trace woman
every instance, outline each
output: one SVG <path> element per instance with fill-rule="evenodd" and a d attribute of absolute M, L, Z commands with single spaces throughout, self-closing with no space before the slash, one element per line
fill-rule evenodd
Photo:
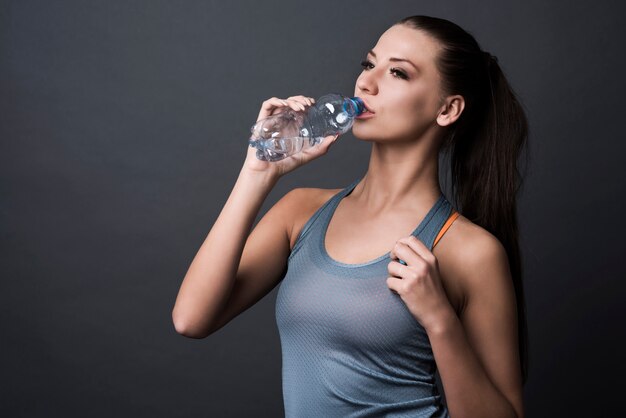
<path fill-rule="evenodd" d="M 275 312 L 282 345 L 285 413 L 287 417 L 383 416 L 523 417 L 522 386 L 526 376 L 526 331 L 515 203 L 519 179 L 516 163 L 527 137 L 527 119 L 493 56 L 481 50 L 474 38 L 449 20 L 413 15 L 388 28 L 368 54 L 353 93 L 364 100 L 368 110 L 354 122 L 353 136 L 373 144 L 367 173 L 345 188 L 329 190 L 302 188 L 290 191 L 271 208 L 249 235 L 250 229 L 264 199 L 281 176 L 326 153 L 337 137 L 326 137 L 322 144 L 277 162 L 258 161 L 251 147 L 230 197 L 192 263 L 179 291 L 172 317 L 178 333 L 200 339 L 222 327 L 280 284 Z M 438 155 L 443 150 L 450 150 L 453 183 L 462 215 L 443 196 L 438 179 Z M 310 97 L 296 96 L 283 100 L 273 97 L 262 104 L 259 119 L 289 108 L 303 110 L 314 102 Z M 438 369 L 447 404 L 443 403 L 433 376 Z"/>

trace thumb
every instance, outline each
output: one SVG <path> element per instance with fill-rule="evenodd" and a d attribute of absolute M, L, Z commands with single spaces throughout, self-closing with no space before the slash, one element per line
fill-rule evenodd
<path fill-rule="evenodd" d="M 326 138 L 325 140 L 327 143 L 326 148 L 328 149 L 337 139 L 339 135 L 334 135 Z"/>
<path fill-rule="evenodd" d="M 319 143 L 317 152 L 320 154 L 325 154 L 336 140 L 338 136 L 339 135 L 330 135 L 332 136 L 328 136 L 324 137 L 321 143 Z"/>

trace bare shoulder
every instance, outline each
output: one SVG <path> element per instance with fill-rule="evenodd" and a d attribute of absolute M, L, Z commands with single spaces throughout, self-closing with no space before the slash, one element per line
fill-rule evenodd
<path fill-rule="evenodd" d="M 439 251 L 438 262 L 440 270 L 445 269 L 446 273 L 441 273 L 442 279 L 452 283 L 460 289 L 464 299 L 464 303 L 459 316 L 469 343 L 489 378 L 500 392 L 507 398 L 520 417 L 523 415 L 523 396 L 518 345 L 517 303 L 506 250 L 499 239 L 485 229 L 463 217 L 459 216 L 434 249 Z"/>
<path fill-rule="evenodd" d="M 288 218 L 288 232 L 290 244 L 290 249 L 293 249 L 296 240 L 301 230 L 314 213 L 335 194 L 343 189 L 302 188 L 297 188 L 292 190 L 285 195 L 285 214 Z"/>
<path fill-rule="evenodd" d="M 433 251 L 437 259 L 441 275 L 446 287 L 454 292 L 459 303 L 457 312 L 461 314 L 465 307 L 468 297 L 479 289 L 489 288 L 493 281 L 510 281 L 508 258 L 504 247 L 498 238 L 485 229 L 459 214 Z"/>

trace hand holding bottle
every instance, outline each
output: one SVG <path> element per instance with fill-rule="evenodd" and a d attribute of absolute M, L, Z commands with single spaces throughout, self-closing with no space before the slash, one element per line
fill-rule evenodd
<path fill-rule="evenodd" d="M 267 175 L 274 175 L 279 177 L 293 170 L 299 166 L 323 155 L 327 152 L 330 146 L 336 139 L 338 135 L 330 135 L 324 137 L 322 142 L 318 146 L 310 147 L 303 147 L 302 151 L 298 152 L 279 161 L 272 161 L 262 160 L 257 157 L 257 149 L 249 145 L 244 167 L 250 170 L 255 171 L 262 172 Z M 272 116 L 289 111 L 292 116 L 296 112 L 302 112 L 315 103 L 315 99 L 300 95 L 290 97 L 286 99 L 281 99 L 273 97 L 263 102 L 256 122 Z"/>

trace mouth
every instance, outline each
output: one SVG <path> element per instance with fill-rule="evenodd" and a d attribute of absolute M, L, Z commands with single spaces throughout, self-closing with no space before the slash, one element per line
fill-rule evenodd
<path fill-rule="evenodd" d="M 364 114 L 368 113 L 373 114 L 375 113 L 371 108 L 370 106 L 363 98 L 359 97 L 363 102 L 365 109 L 363 113 Z"/>
<path fill-rule="evenodd" d="M 374 112 L 372 112 L 366 109 L 365 111 L 364 111 L 358 116 L 354 119 L 366 119 L 370 118 L 374 116 Z"/>

